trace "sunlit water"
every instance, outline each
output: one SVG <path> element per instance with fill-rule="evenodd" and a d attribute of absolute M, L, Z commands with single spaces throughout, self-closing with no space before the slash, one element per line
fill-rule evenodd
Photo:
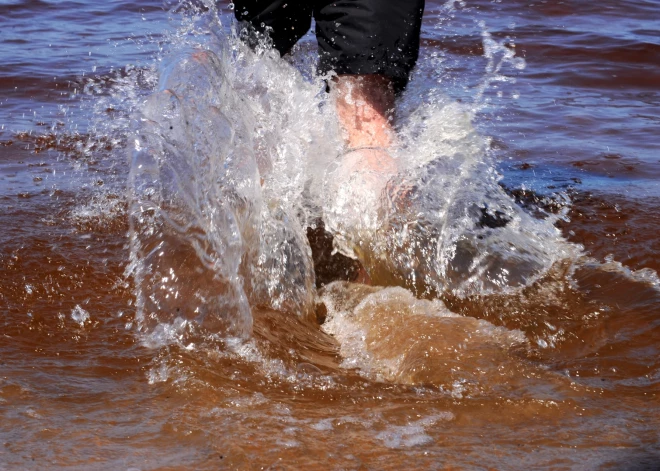
<path fill-rule="evenodd" d="M 656 82 L 658 45 L 642 17 L 658 5 L 634 4 L 640 22 L 630 25 L 615 5 L 600 11 L 581 10 L 583 24 L 559 7 L 452 2 L 428 5 L 419 67 L 397 108 L 396 174 L 356 173 L 353 156 L 345 153 L 323 77 L 315 77 L 314 40 L 308 36 L 285 61 L 269 50 L 251 51 L 237 40 L 227 6 L 89 6 L 78 18 L 75 5 L 17 1 L 0 3 L 9 24 L 32 36 L 29 14 L 88 28 L 71 34 L 85 60 L 65 53 L 19 58 L 28 47 L 17 35 L 4 34 L 8 60 L 2 71 L 1 256 L 3 322 L 0 388 L 0 468 L 154 469 L 172 467 L 215 469 L 309 468 L 354 469 L 444 468 L 655 469 L 658 461 L 658 348 L 660 320 L 658 189 Z M 619 70 L 599 78 L 600 60 L 616 61 L 618 51 L 643 68 L 627 80 L 618 81 Z M 614 17 L 626 31 L 598 31 Z M 123 17 L 138 39 L 123 43 Z M 66 48 L 55 27 L 49 47 Z M 570 78 L 577 67 L 593 80 Z"/>

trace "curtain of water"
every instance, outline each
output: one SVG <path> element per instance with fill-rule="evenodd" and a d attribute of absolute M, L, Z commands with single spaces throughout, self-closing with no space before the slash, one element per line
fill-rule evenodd
<path fill-rule="evenodd" d="M 463 105 L 414 80 L 398 107 L 398 145 L 391 150 L 400 170 L 394 175 L 368 173 L 343 153 L 335 113 L 322 77 L 298 69 L 262 44 L 253 52 L 238 40 L 233 28 L 220 24 L 215 9 L 195 13 L 173 41 L 173 51 L 159 64 L 159 85 L 136 117 L 130 176 L 131 263 L 129 271 L 135 279 L 139 326 L 155 344 L 180 339 L 195 325 L 221 336 L 250 337 L 252 307 L 265 306 L 309 317 L 315 300 L 314 271 L 305 229 L 321 218 L 334 237 L 336 249 L 360 260 L 376 285 L 401 285 L 424 297 L 449 293 L 460 297 L 519 289 L 532 283 L 559 261 L 576 255 L 579 249 L 565 242 L 554 225 L 556 217 L 535 217 L 516 205 L 498 184 L 499 177 L 487 152 L 487 140 L 473 129 L 471 120 L 481 104 Z M 484 33 L 489 68 L 476 97 L 478 101 L 490 82 L 502 79 L 502 67 L 517 60 L 508 49 Z"/>

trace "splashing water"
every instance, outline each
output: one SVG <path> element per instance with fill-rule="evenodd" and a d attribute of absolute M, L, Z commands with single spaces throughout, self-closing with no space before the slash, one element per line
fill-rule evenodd
<path fill-rule="evenodd" d="M 323 78 L 299 69 L 262 44 L 252 52 L 219 23 L 215 10 L 197 17 L 196 28 L 205 21 L 206 36 L 187 36 L 161 65 L 157 90 L 147 99 L 135 121 L 130 177 L 131 264 L 128 269 L 137 287 L 138 325 L 155 344 L 185 339 L 193 324 L 215 335 L 249 338 L 252 326 L 251 309 L 257 305 L 295 313 L 306 319 L 312 317 L 316 293 L 314 269 L 305 230 L 321 219 L 334 237 L 335 250 L 361 261 L 374 284 L 404 286 L 417 295 L 436 297 L 446 292 L 460 297 L 512 290 L 531 284 L 560 260 L 576 256 L 578 249 L 564 241 L 553 224 L 557 217 L 536 218 L 517 206 L 498 184 L 499 177 L 485 147 L 487 142 L 470 124 L 475 112 L 437 92 L 419 93 L 414 82 L 398 106 L 398 146 L 390 151 L 398 166 L 397 175 L 356 171 L 360 164 L 349 154 L 342 154 L 342 141 L 333 107 L 324 90 Z M 501 74 L 503 63 L 514 59 L 511 52 L 495 65 L 496 43 L 486 34 L 489 68 L 478 95 Z"/>
<path fill-rule="evenodd" d="M 650 7 L 629 4 L 602 14 L 589 6 L 450 1 L 428 2 L 418 67 L 396 110 L 395 174 L 359 172 L 359 156 L 344 153 L 331 99 L 314 70 L 313 37 L 305 38 L 289 58 L 246 49 L 208 4 L 183 2 L 171 16 L 174 29 L 148 39 L 154 60 L 109 49 L 104 59 L 86 57 L 89 42 L 122 36 L 132 12 L 146 18 L 151 31 L 165 29 L 166 13 L 148 2 L 61 4 L 50 13 L 36 2 L 13 2 L 0 20 L 29 32 L 36 14 L 45 33 L 16 49 L 29 60 L 6 64 L 12 77 L 0 84 L 11 93 L 3 117 L 44 101 L 44 111 L 62 104 L 70 108 L 47 130 L 47 118 L 30 133 L 0 135 L 3 154 L 0 269 L 3 312 L 3 374 L 0 385 L 4 466 L 14 469 L 60 467 L 240 469 L 282 467 L 313 470 L 321 457 L 328 469 L 474 467 L 653 467 L 657 460 L 660 310 L 657 199 L 638 199 L 639 193 L 614 195 L 632 181 L 651 189 L 658 168 L 623 171 L 636 150 L 650 162 L 653 92 L 632 97 L 633 83 L 651 85 L 653 45 L 647 43 Z M 533 68 L 512 85 L 517 68 L 507 30 L 517 37 Z M 53 64 L 61 71 L 85 68 L 100 61 L 98 75 L 47 77 Z M 60 87 L 70 80 L 81 92 L 62 99 Z M 569 212 L 555 190 L 572 186 Z M 529 184 L 553 192 L 546 200 L 527 190 Z M 561 238 L 554 224 L 571 240 L 585 244 L 585 254 Z M 113 24 L 111 29 L 89 36 L 90 25 Z M 619 140 L 616 156 L 598 153 Z M 69 17 L 71 36 L 58 34 Z M 595 185 L 585 181 L 596 173 L 604 175 Z M 597 193 L 607 174 L 608 193 Z M 608 24 L 621 32 L 609 38 Z M 523 99 L 511 98 L 518 87 Z"/>
<path fill-rule="evenodd" d="M 306 314 L 312 306 L 314 277 L 310 250 L 304 237 L 304 224 L 314 213 L 302 197 L 309 172 L 300 162 L 315 165 L 314 153 L 321 157 L 333 154 L 334 141 L 324 133 L 328 126 L 318 125 L 319 133 L 304 125 L 310 121 L 322 122 L 323 117 L 315 99 L 319 87 L 305 82 L 297 71 L 271 53 L 253 54 L 230 38 L 219 38 L 216 50 L 185 50 L 173 58 L 161 77 L 159 89 L 146 103 L 136 137 L 131 175 L 134 190 L 132 211 L 134 275 L 139 287 L 138 304 L 144 326 L 177 318 L 196 319 L 199 324 L 215 331 L 228 329 L 240 337 L 250 335 L 250 305 L 259 304 Z"/>

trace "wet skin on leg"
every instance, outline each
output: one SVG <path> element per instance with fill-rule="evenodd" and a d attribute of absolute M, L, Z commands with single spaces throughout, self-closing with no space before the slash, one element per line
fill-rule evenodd
<path fill-rule="evenodd" d="M 390 80 L 385 76 L 376 74 L 360 75 L 345 74 L 336 76 L 331 82 L 330 87 L 347 150 L 359 153 L 359 159 L 365 170 L 390 174 L 396 172 L 396 162 L 386 151 L 395 143 L 395 133 L 392 127 L 395 99 L 395 94 Z"/>

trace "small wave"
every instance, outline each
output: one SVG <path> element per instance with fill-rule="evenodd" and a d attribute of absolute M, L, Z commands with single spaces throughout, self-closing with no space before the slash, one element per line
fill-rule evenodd
<path fill-rule="evenodd" d="M 401 288 L 373 288 L 340 283 L 335 283 L 325 287 L 320 296 L 328 309 L 328 317 L 322 329 L 339 340 L 343 368 L 358 368 L 363 375 L 375 380 L 409 384 L 422 384 L 445 385 L 456 395 L 461 395 L 453 385 L 471 383 L 461 390 L 475 394 L 475 385 L 487 380 L 491 385 L 508 370 L 509 376 L 519 367 L 507 352 L 512 348 L 524 346 L 528 340 L 522 332 L 508 330 L 474 318 L 460 316 L 448 310 L 441 301 L 418 300 L 408 291 Z"/>

